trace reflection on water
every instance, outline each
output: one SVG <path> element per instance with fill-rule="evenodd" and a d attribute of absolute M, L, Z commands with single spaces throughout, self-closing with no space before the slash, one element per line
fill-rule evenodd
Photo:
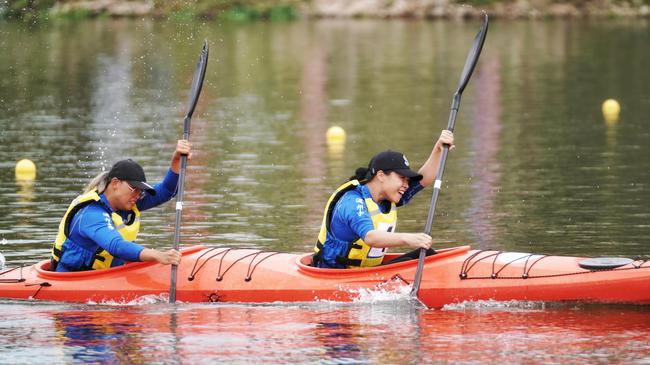
<path fill-rule="evenodd" d="M 0 323 L 0 354 L 9 353 L 18 362 L 29 359 L 28 352 L 32 350 L 32 359 L 47 359 L 52 363 L 89 362 L 168 363 L 202 363 L 207 361 L 283 363 L 290 359 L 292 363 L 401 363 L 479 362 L 537 363 L 560 362 L 648 362 L 647 325 L 650 315 L 646 309 L 631 307 L 578 307 L 515 302 L 506 304 L 485 304 L 474 306 L 459 306 L 440 311 L 423 310 L 394 303 L 348 305 L 329 303 L 259 306 L 225 305 L 194 305 L 169 306 L 164 304 L 129 307 L 38 305 L 2 303 L 8 319 Z"/>
<path fill-rule="evenodd" d="M 303 122 L 302 138 L 304 145 L 305 157 L 301 164 L 300 168 L 303 172 L 304 176 L 301 183 L 308 184 L 319 184 L 323 176 L 328 173 L 325 148 L 323 141 L 328 125 L 328 102 L 326 86 L 328 70 L 326 46 L 322 40 L 317 39 L 311 42 L 311 49 L 306 53 L 303 61 L 304 67 L 302 72 L 300 106 L 300 118 Z M 320 201 L 322 200 L 322 192 L 317 189 L 305 189 L 304 201 L 307 203 L 303 226 L 308 227 L 318 226 L 322 218 L 322 209 Z"/>
<path fill-rule="evenodd" d="M 0 23 L 0 152 L 0 249 L 11 267 L 46 258 L 62 214 L 87 180 L 119 159 L 131 157 L 143 164 L 150 181 L 160 180 L 168 167 L 172 148 L 182 132 L 182 119 L 200 42 L 207 37 L 212 49 L 205 85 L 192 125 L 193 158 L 189 165 L 181 244 L 251 247 L 276 251 L 311 251 L 327 196 L 376 152 L 388 148 L 405 152 L 417 167 L 424 162 L 448 116 L 450 98 L 479 23 L 360 20 L 330 20 L 276 24 L 181 24 L 158 21 L 101 20 L 55 23 L 27 30 L 20 24 Z M 646 120 L 650 109 L 648 21 L 595 21 L 493 22 L 475 75 L 465 92 L 455 131 L 457 148 L 450 154 L 434 227 L 435 245 L 473 244 L 481 248 L 569 255 L 648 256 L 650 170 L 645 156 L 650 155 L 650 129 Z M 0 328 L 0 363 L 10 354 L 10 362 L 199 363 L 203 362 L 334 363 L 544 362 L 567 363 L 648 362 L 647 310 L 643 308 L 580 307 L 502 308 L 482 305 L 423 312 L 409 305 L 356 303 L 351 306 L 325 303 L 291 306 L 168 306 L 157 304 L 127 307 L 79 306 L 2 302 Z M 173 203 L 144 213 L 140 242 L 151 247 L 170 248 L 173 235 Z M 400 231 L 422 231 L 428 210 L 430 191 L 425 191 L 400 212 Z M 32 185 L 14 180 L 15 162 L 28 157 L 40 168 Z M 337 124 L 348 132 L 344 150 L 327 150 L 324 131 Z M 623 107 L 617 124 L 604 123 L 599 105 L 607 98 L 617 98 Z"/>
<path fill-rule="evenodd" d="M 35 199 L 34 184 L 34 179 L 16 179 L 17 191 L 16 193 L 17 197 L 17 202 L 24 205 L 28 205 Z"/>
<path fill-rule="evenodd" d="M 501 92 L 500 88 L 501 82 L 500 60 L 497 55 L 492 54 L 482 60 L 482 66 L 476 77 L 475 86 L 478 91 L 476 95 L 474 123 L 471 140 L 472 148 L 477 153 L 472 159 L 473 167 L 471 183 L 475 191 L 470 212 L 473 216 L 471 220 L 474 226 L 477 247 L 491 247 L 495 249 L 500 248 L 499 238 L 502 234 L 498 228 L 495 209 L 495 199 L 500 187 L 500 165 L 497 155 L 500 149 L 499 134 L 501 130 L 501 107 L 500 102 Z"/>

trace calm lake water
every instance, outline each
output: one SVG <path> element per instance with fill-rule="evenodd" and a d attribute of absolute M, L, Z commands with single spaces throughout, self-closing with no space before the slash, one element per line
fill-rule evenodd
<path fill-rule="evenodd" d="M 189 86 L 203 38 L 209 40 L 211 51 L 204 89 L 191 127 L 194 156 L 188 168 L 181 245 L 236 246 L 295 252 L 311 251 L 328 195 L 376 152 L 389 148 L 405 152 L 414 166 L 421 166 L 446 123 L 452 94 L 478 26 L 478 22 L 422 22 L 367 20 L 329 20 L 275 24 L 187 24 L 134 20 L 99 20 L 28 27 L 0 22 L 0 250 L 11 267 L 47 258 L 60 219 L 68 205 L 89 179 L 119 159 L 130 157 L 144 165 L 149 181 L 158 181 L 166 171 L 175 141 L 181 136 Z M 456 149 L 450 154 L 433 228 L 436 248 L 470 244 L 476 248 L 582 256 L 650 257 L 650 72 L 650 23 L 646 20 L 493 22 L 477 69 L 464 94 L 456 126 Z M 435 311 L 418 309 L 398 298 L 372 298 L 351 304 L 330 303 L 276 304 L 265 306 L 223 305 L 163 305 L 157 298 L 128 305 L 85 305 L 0 301 L 0 363 L 119 363 L 254 363 L 499 363 L 650 363 L 650 309 L 642 307 L 583 306 L 536 303 L 467 303 Z M 144 213 L 140 242 L 148 247 L 170 248 L 175 224 L 173 203 Z M 429 189 L 400 211 L 399 231 L 423 231 L 431 195 Z M 15 181 L 14 166 L 22 157 L 32 159 L 39 169 L 34 183 Z M 605 123 L 599 107 L 606 98 L 616 98 L 623 108 L 619 122 Z M 335 124 L 348 131 L 344 149 L 327 147 L 325 130 Z"/>

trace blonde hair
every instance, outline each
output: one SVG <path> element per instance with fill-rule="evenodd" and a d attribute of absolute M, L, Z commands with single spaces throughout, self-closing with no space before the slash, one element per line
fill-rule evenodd
<path fill-rule="evenodd" d="M 102 194 L 108 185 L 109 181 L 108 177 L 109 173 L 108 171 L 104 171 L 99 174 L 95 177 L 86 185 L 84 189 L 84 193 L 90 192 L 95 189 L 97 190 L 97 194 Z"/>

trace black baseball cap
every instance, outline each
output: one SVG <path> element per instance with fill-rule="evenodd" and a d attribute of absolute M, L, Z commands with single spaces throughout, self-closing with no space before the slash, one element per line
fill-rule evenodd
<path fill-rule="evenodd" d="M 143 168 L 137 163 L 131 159 L 127 159 L 119 161 L 114 164 L 109 172 L 108 176 L 109 182 L 112 178 L 116 178 L 120 180 L 125 181 L 135 188 L 137 188 L 150 194 L 151 195 L 156 195 L 156 192 L 154 188 L 146 182 L 145 174 Z"/>
<path fill-rule="evenodd" d="M 386 172 L 393 171 L 414 181 L 420 181 L 423 177 L 422 175 L 410 169 L 410 165 L 408 160 L 404 154 L 396 151 L 386 150 L 375 155 L 371 160 L 369 164 L 369 172 L 373 177 L 377 171 L 382 170 Z"/>

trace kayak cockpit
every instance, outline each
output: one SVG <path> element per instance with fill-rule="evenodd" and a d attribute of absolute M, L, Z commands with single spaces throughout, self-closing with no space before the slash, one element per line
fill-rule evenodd
<path fill-rule="evenodd" d="M 50 271 L 51 267 L 51 262 L 50 259 L 39 262 L 33 266 L 39 278 L 50 278 L 52 279 L 57 278 L 61 279 L 66 278 L 73 278 L 77 279 L 90 277 L 94 277 L 111 274 L 126 270 L 130 270 L 137 267 L 154 265 L 157 263 L 151 262 L 131 262 L 124 265 L 100 270 L 95 270 L 71 272 L 58 272 Z M 205 246 L 194 246 L 179 250 L 182 256 L 186 256 L 205 249 Z"/>
<path fill-rule="evenodd" d="M 306 273 L 317 274 L 334 274 L 338 275 L 347 274 L 357 275 L 361 272 L 378 272 L 386 270 L 393 270 L 397 268 L 413 266 L 417 265 L 418 261 L 417 259 L 379 266 L 363 268 L 345 269 L 319 268 L 311 266 L 313 254 L 309 253 L 297 257 L 296 264 L 299 270 Z M 434 262 L 447 257 L 465 254 L 469 251 L 470 246 L 459 246 L 457 247 L 440 249 L 436 250 L 436 255 L 429 256 L 425 258 L 425 264 L 427 263 Z M 394 253 L 385 255 L 384 261 L 387 262 L 401 255 L 400 253 Z"/>

